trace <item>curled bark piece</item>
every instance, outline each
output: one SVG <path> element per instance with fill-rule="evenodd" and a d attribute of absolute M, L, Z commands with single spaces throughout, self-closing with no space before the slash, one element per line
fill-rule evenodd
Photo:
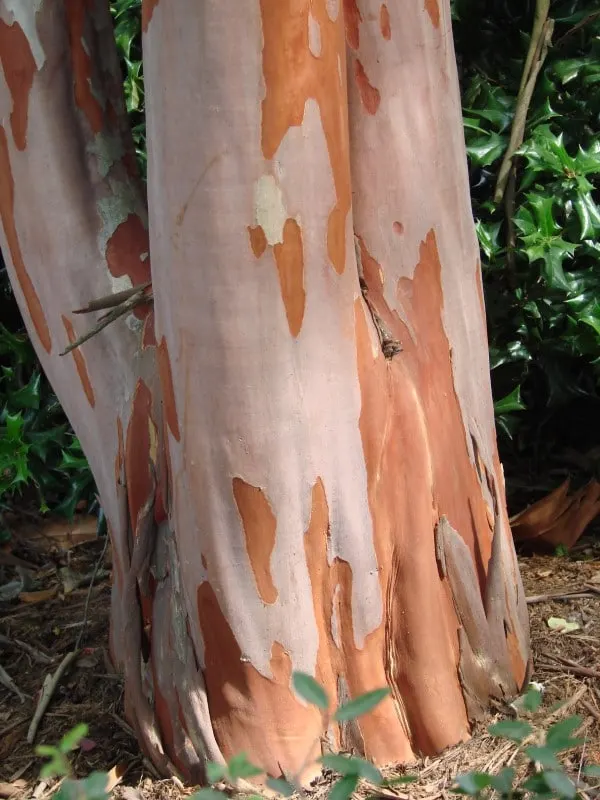
<path fill-rule="evenodd" d="M 515 541 L 545 548 L 563 546 L 570 548 L 578 541 L 591 521 L 600 513 L 600 483 L 594 480 L 569 496 L 570 480 L 567 479 L 551 493 L 511 518 L 510 522 Z"/>

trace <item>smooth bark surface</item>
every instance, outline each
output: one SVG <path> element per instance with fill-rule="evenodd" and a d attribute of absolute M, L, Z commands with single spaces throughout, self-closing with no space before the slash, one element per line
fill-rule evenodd
<path fill-rule="evenodd" d="M 490 697 L 513 694 L 525 680 L 529 656 L 526 607 L 506 514 L 503 477 L 496 450 L 478 252 L 471 214 L 449 7 L 436 1 L 306 0 L 153 0 L 143 5 L 148 147 L 148 212 L 135 175 L 106 0 L 0 0 L 0 213 L 10 278 L 39 355 L 91 462 L 115 545 L 111 652 L 125 671 L 128 714 L 155 765 L 197 779 L 206 758 L 220 760 L 242 750 L 269 773 L 293 772 L 322 747 L 355 749 L 378 763 L 410 759 L 462 740 Z M 293 696 L 291 671 L 313 673 L 336 703 L 387 684 L 393 692 L 373 713 L 323 732 L 320 714 Z M 90 324 L 71 312 L 93 299 L 148 280 L 151 273 L 154 303 L 118 322 L 63 359 L 57 354 Z"/>

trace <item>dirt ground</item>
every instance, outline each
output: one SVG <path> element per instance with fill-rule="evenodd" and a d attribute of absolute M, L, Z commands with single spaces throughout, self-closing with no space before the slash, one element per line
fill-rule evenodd
<path fill-rule="evenodd" d="M 89 520 L 69 529 L 58 522 L 41 533 L 30 526 L 28 534 L 21 536 L 11 555 L 0 550 L 0 797 L 47 799 L 54 793 L 57 783 L 38 778 L 42 761 L 34 752 L 35 744 L 54 744 L 78 723 L 88 723 L 89 733 L 71 759 L 76 776 L 83 777 L 95 770 L 111 771 L 121 779 L 113 794 L 129 800 L 158 800 L 187 796 L 192 792 L 175 780 L 159 780 L 140 753 L 135 738 L 124 717 L 122 681 L 112 671 L 106 655 L 110 604 L 110 551 L 101 558 L 103 546 Z M 536 681 L 544 685 L 544 701 L 533 722 L 543 726 L 572 713 L 581 714 L 583 746 L 565 755 L 566 769 L 576 778 L 585 764 L 600 764 L 600 540 L 584 538 L 569 556 L 535 556 L 519 557 L 530 610 Z M 419 777 L 417 783 L 377 792 L 379 798 L 446 798 L 456 774 L 473 770 L 496 772 L 514 760 L 516 745 L 489 736 L 486 725 L 514 713 L 508 705 L 498 705 L 495 714 L 476 726 L 472 739 L 433 759 L 425 759 L 405 769 Z M 79 646 L 83 652 L 57 685 L 31 744 L 26 739 L 46 677 L 54 672 L 65 656 Z M 23 567 L 9 562 L 17 556 L 38 567 L 22 585 Z M 310 793 L 323 796 L 331 779 L 324 778 Z M 547 621 L 556 618 L 559 629 L 550 628 Z M 98 570 L 90 592 L 89 587 L 94 570 Z M 599 796 L 593 787 L 587 796 Z M 563 620 L 571 630 L 561 630 Z"/>

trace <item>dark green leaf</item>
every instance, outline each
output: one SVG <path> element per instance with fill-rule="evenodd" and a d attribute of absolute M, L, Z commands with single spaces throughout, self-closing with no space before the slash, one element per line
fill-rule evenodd
<path fill-rule="evenodd" d="M 274 791 L 286 797 L 290 797 L 297 791 L 295 787 L 285 779 L 279 778 L 273 778 L 269 777 L 266 781 L 267 786 Z"/>
<path fill-rule="evenodd" d="M 505 137 L 497 133 L 490 133 L 489 135 L 477 137 L 470 140 L 467 144 L 467 152 L 469 157 L 473 163 L 479 166 L 487 166 L 492 164 L 502 156 L 506 148 L 507 141 Z"/>
<path fill-rule="evenodd" d="M 12 407 L 16 409 L 38 409 L 40 405 L 40 390 L 41 374 L 36 372 L 28 383 L 17 391 L 11 393 L 10 400 Z"/>
<path fill-rule="evenodd" d="M 510 767 L 504 767 L 497 775 L 493 776 L 490 784 L 495 791 L 502 795 L 509 795 L 512 789 L 517 771 Z"/>
<path fill-rule="evenodd" d="M 544 781 L 550 790 L 561 798 L 567 798 L 570 800 L 576 796 L 577 790 L 575 785 L 564 772 L 558 771 L 550 771 L 546 770 L 543 774 Z"/>
<path fill-rule="evenodd" d="M 548 769 L 560 769 L 560 763 L 557 759 L 553 750 L 547 747 L 535 746 L 525 748 L 526 753 L 532 761 L 540 763 L 543 768 Z"/>
<path fill-rule="evenodd" d="M 546 747 L 553 749 L 555 753 L 568 748 L 577 747 L 582 741 L 572 738 L 572 734 L 579 728 L 582 723 L 582 718 L 576 715 L 574 715 L 552 725 L 546 733 Z"/>
<path fill-rule="evenodd" d="M 526 710 L 530 712 L 534 712 L 538 709 L 542 702 L 542 692 L 534 687 L 530 687 L 526 693 L 523 700 L 523 704 Z"/>
<path fill-rule="evenodd" d="M 504 414 L 517 411 L 525 410 L 526 408 L 521 399 L 520 390 L 520 386 L 517 386 L 516 388 L 503 398 L 494 403 L 494 410 L 495 414 Z"/>
<path fill-rule="evenodd" d="M 356 789 L 359 779 L 357 775 L 348 775 L 343 777 L 334 784 L 330 790 L 328 796 L 329 800 L 348 800 Z"/>

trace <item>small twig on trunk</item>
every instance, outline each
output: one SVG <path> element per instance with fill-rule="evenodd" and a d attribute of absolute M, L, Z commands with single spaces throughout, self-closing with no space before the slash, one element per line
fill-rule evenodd
<path fill-rule="evenodd" d="M 110 309 L 120 305 L 134 295 L 143 291 L 151 285 L 151 280 L 145 283 L 132 286 L 131 288 L 93 300 L 86 306 L 79 309 L 73 310 L 73 314 L 86 314 L 95 311 Z"/>
<path fill-rule="evenodd" d="M 496 204 L 502 201 L 509 177 L 515 152 L 523 142 L 528 112 L 537 78 L 547 54 L 550 43 L 554 25 L 554 20 L 548 19 L 549 5 L 549 0 L 537 0 L 534 24 L 522 77 L 508 146 L 499 169 L 494 196 Z"/>
<path fill-rule="evenodd" d="M 44 664 L 48 664 L 52 663 L 52 658 L 46 654 L 38 650 L 31 645 L 16 639 L 12 639 L 0 633 L 0 647 L 4 646 L 9 647 L 15 647 L 26 652 L 34 658 L 37 662 Z"/>
<path fill-rule="evenodd" d="M 145 293 L 148 283 L 134 287 L 135 292 L 129 295 L 127 299 L 119 304 L 106 314 L 102 316 L 92 328 L 69 345 L 60 355 L 63 356 L 78 348 L 84 343 L 89 340 L 110 324 L 126 314 L 132 312 L 136 307 L 153 301 L 153 293 Z M 92 302 L 98 303 L 106 301 L 106 297 L 101 300 Z"/>
<path fill-rule="evenodd" d="M 4 669 L 0 664 L 0 683 L 1 683 L 18 697 L 21 703 L 25 702 L 26 697 L 20 690 L 16 685 L 11 677 Z"/>
<path fill-rule="evenodd" d="M 32 744 L 35 738 L 36 733 L 42 718 L 61 679 L 64 674 L 81 653 L 77 650 L 73 650 L 65 656 L 57 668 L 54 674 L 47 675 L 44 681 L 39 701 L 27 733 L 27 743 Z"/>

